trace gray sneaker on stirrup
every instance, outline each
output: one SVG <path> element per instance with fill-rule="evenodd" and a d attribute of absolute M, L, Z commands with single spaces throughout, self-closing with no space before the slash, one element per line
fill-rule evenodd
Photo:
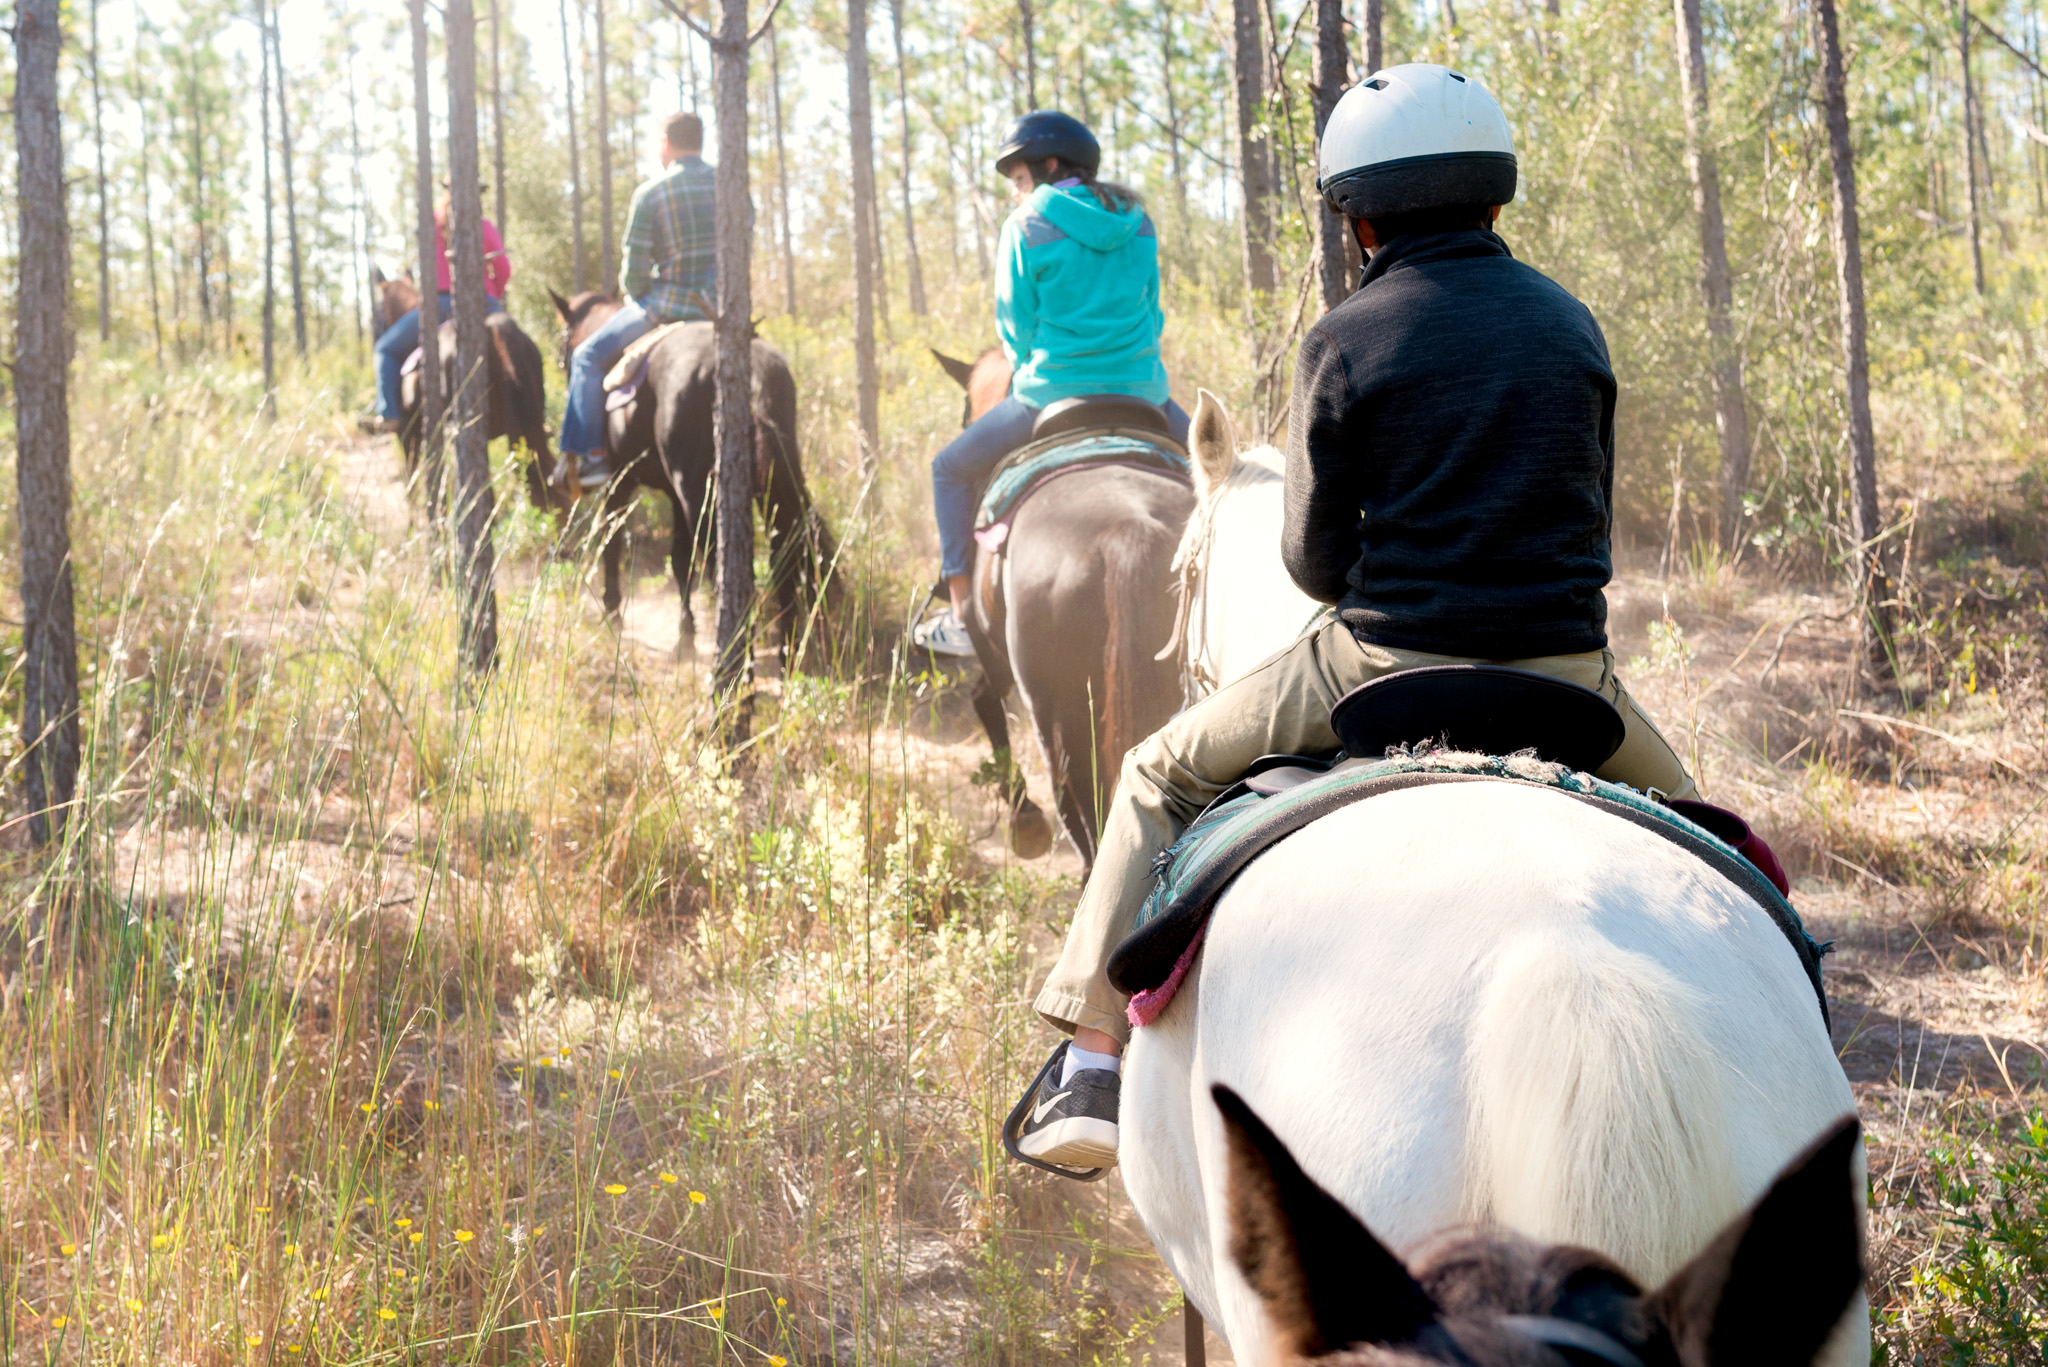
<path fill-rule="evenodd" d="M 911 634 L 913 643 L 933 654 L 963 658 L 973 658 L 976 653 L 972 640 L 964 624 L 949 607 L 914 626 Z"/>
<path fill-rule="evenodd" d="M 1069 1044 L 1062 1042 L 1011 1119 L 1015 1122 L 1015 1143 L 1018 1153 L 1028 1161 L 1068 1168 L 1104 1170 L 1117 1164 L 1120 1074 L 1106 1070 L 1082 1069 L 1062 1083 Z"/>

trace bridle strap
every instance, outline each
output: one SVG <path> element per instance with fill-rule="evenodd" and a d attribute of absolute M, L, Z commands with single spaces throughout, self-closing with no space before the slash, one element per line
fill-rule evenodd
<path fill-rule="evenodd" d="M 1623 1343 L 1603 1331 L 1578 1321 L 1550 1316 L 1504 1315 L 1498 1321 L 1502 1326 L 1523 1337 L 1565 1353 L 1583 1355 L 1610 1367 L 1646 1367 L 1640 1357 Z"/>

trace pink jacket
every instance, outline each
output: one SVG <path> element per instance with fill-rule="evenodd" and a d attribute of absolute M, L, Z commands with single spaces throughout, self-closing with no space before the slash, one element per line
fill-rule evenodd
<path fill-rule="evenodd" d="M 511 276 L 509 257 L 497 227 L 486 217 L 482 222 L 482 234 L 485 251 L 485 271 L 486 291 L 489 296 L 502 300 Z M 438 263 L 437 270 L 437 289 L 443 293 L 452 291 L 452 273 L 450 260 L 441 225 L 437 221 L 435 230 Z"/>

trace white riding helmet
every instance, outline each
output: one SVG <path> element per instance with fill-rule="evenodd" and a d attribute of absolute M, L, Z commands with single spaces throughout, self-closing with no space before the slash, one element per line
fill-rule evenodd
<path fill-rule="evenodd" d="M 1513 200 L 1517 186 L 1517 164 L 1511 132 L 1499 104 L 1477 80 L 1436 64 L 1416 63 L 1385 68 L 1346 92 L 1330 115 L 1320 147 L 1318 188 L 1333 211 L 1356 219 L 1464 205 L 1499 205 Z"/>

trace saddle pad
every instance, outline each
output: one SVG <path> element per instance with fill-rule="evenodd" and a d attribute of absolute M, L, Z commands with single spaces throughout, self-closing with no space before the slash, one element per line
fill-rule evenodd
<path fill-rule="evenodd" d="M 1809 937 L 1796 910 L 1755 866 L 1706 829 L 1633 790 L 1529 755 L 1491 756 L 1418 747 L 1412 751 L 1394 750 L 1381 760 L 1348 760 L 1319 774 L 1271 768 L 1223 793 L 1154 864 L 1155 885 L 1139 912 L 1137 927 L 1110 957 L 1109 981 L 1131 997 L 1130 1017 L 1140 1025 L 1156 1018 L 1188 969 L 1215 902 L 1237 873 L 1280 839 L 1337 810 L 1379 794 L 1435 782 L 1507 781 L 1545 788 L 1605 810 L 1678 845 L 1734 883 L 1758 903 L 1784 933 L 1813 986 L 1825 1023 L 1829 1014 L 1819 966 L 1826 948 Z"/>
<path fill-rule="evenodd" d="M 1117 432 L 1080 436 L 1060 436 L 1025 446 L 999 466 L 983 496 L 975 524 L 979 529 L 1006 522 L 1025 495 L 1050 476 L 1087 464 L 1122 464 L 1158 470 L 1186 481 L 1189 477 L 1188 459 L 1168 437 L 1147 438 Z"/>
<path fill-rule="evenodd" d="M 607 392 L 636 387 L 645 372 L 648 357 L 652 351 L 670 332 L 688 325 L 687 321 L 674 321 L 657 326 L 630 344 L 604 378 L 603 389 Z"/>

